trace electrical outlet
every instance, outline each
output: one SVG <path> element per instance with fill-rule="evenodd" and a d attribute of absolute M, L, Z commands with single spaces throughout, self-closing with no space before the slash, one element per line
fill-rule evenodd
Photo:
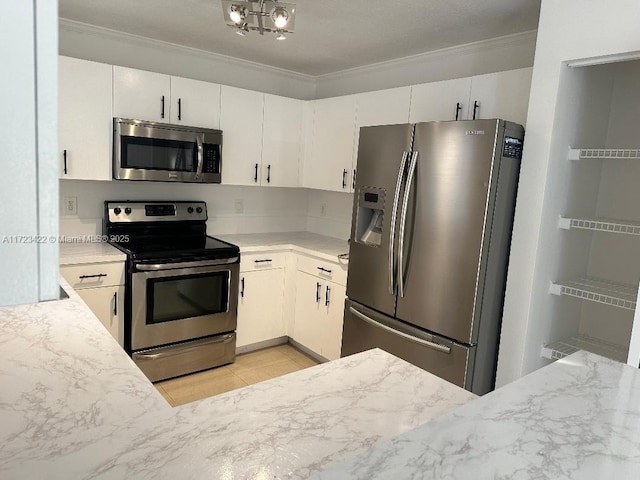
<path fill-rule="evenodd" d="M 320 214 L 322 216 L 326 216 L 326 211 L 327 207 L 326 203 L 321 203 Z"/>
<path fill-rule="evenodd" d="M 243 199 L 236 199 L 234 202 L 234 208 L 236 213 L 240 214 L 244 212 L 244 206 Z"/>
<path fill-rule="evenodd" d="M 77 213 L 77 197 L 73 196 L 63 197 L 63 214 L 66 215 L 76 215 Z"/>

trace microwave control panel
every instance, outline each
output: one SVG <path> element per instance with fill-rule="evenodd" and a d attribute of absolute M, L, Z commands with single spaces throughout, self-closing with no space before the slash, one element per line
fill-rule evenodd
<path fill-rule="evenodd" d="M 220 173 L 220 145 L 214 144 L 203 144 L 203 154 L 204 158 L 203 169 L 203 173 Z"/>

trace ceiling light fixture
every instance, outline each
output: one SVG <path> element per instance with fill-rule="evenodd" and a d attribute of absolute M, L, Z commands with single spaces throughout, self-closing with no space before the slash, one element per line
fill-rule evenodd
<path fill-rule="evenodd" d="M 258 31 L 262 35 L 266 32 L 271 32 L 276 34 L 276 39 L 281 40 L 286 39 L 286 33 L 293 33 L 295 21 L 295 12 L 296 8 L 295 4 L 282 3 L 277 0 L 256 0 L 252 1 L 240 0 L 222 0 L 223 10 L 226 24 L 235 29 L 238 34 L 244 36 L 250 30 Z"/>

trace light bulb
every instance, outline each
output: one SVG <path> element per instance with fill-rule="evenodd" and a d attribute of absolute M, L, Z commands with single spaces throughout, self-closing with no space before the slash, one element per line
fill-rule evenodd
<path fill-rule="evenodd" d="M 279 32 L 276 37 L 277 40 L 285 40 L 287 38 L 283 32 Z"/>
<path fill-rule="evenodd" d="M 279 6 L 274 8 L 271 14 L 271 17 L 277 29 L 281 29 L 285 27 L 289 20 L 289 14 L 285 8 Z"/>
<path fill-rule="evenodd" d="M 236 24 L 238 24 L 242 22 L 245 18 L 245 14 L 244 9 L 233 4 L 230 8 L 229 15 L 232 21 Z"/>

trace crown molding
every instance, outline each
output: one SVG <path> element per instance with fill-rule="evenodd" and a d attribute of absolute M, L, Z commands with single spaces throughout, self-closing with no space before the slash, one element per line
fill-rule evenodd
<path fill-rule="evenodd" d="M 484 52 L 493 51 L 505 48 L 530 45 L 535 47 L 537 29 L 524 32 L 503 36 L 461 45 L 454 46 L 432 51 L 394 59 L 386 61 L 353 68 L 314 77 L 317 82 L 331 81 L 353 77 L 364 76 L 386 70 L 391 70 L 415 64 L 425 64 L 436 62 L 445 57 L 459 57 L 472 55 Z"/>
<path fill-rule="evenodd" d="M 221 64 L 225 64 L 244 69 L 299 81 L 309 84 L 315 84 L 315 77 L 313 76 L 242 59 L 181 45 L 132 34 L 71 20 L 64 18 L 59 18 L 59 30 L 85 35 L 151 48 L 160 48 L 181 54 L 199 58 Z"/>

